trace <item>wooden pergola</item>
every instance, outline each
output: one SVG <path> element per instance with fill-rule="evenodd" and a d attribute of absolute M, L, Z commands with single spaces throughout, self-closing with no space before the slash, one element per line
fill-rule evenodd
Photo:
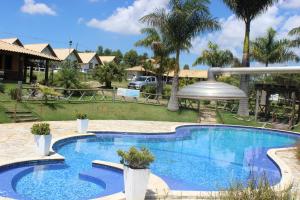
<path fill-rule="evenodd" d="M 258 83 L 260 84 L 255 84 L 256 96 L 255 117 L 256 121 L 259 113 L 263 113 L 263 114 L 266 120 L 267 119 L 271 116 L 270 103 L 271 103 L 270 99 L 271 95 L 277 94 L 281 95 L 285 97 L 285 101 L 289 102 L 292 106 L 291 107 L 291 111 L 289 114 L 289 126 L 292 127 L 295 123 L 295 117 L 297 114 L 297 118 L 296 121 L 299 122 L 300 118 L 300 92 L 299 88 L 295 86 L 285 85 L 270 84 Z M 296 112 L 296 104 L 298 104 L 298 109 L 296 114 Z"/>

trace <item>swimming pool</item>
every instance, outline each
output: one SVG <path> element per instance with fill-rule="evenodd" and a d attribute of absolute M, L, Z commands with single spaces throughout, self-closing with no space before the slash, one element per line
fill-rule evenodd
<path fill-rule="evenodd" d="M 299 138 L 298 135 L 262 129 L 224 126 L 186 126 L 178 128 L 174 134 L 136 134 L 100 132 L 95 136 L 77 137 L 59 141 L 52 146 L 55 151 L 65 157 L 65 162 L 56 164 L 47 164 L 30 166 L 34 169 L 22 169 L 13 180 L 14 191 L 24 199 L 53 199 L 54 194 L 56 199 L 86 199 L 108 195 L 123 190 L 122 173 L 91 167 L 92 160 L 100 160 L 119 163 L 119 159 L 116 153 L 118 149 L 128 150 L 131 146 L 150 148 L 156 159 L 151 168 L 152 172 L 160 177 L 167 183 L 171 190 L 191 190 L 212 191 L 224 189 L 234 180 L 239 180 L 246 183 L 252 173 L 259 176 L 265 174 L 272 184 L 278 183 L 281 178 L 280 170 L 267 156 L 268 149 L 275 148 L 293 146 Z M 13 174 L 11 169 L 0 172 L 0 177 L 9 172 Z M 0 194 L 5 192 L 0 183 Z M 111 185 L 104 184 L 111 181 Z"/>

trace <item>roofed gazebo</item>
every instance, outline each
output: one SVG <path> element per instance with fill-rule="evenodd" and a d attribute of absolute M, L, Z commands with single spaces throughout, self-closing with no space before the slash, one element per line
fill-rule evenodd
<path fill-rule="evenodd" d="M 48 77 L 49 61 L 58 61 L 60 60 L 56 57 L 25 48 L 18 40 L 4 40 L 0 39 L 0 69 L 4 74 L 4 81 L 17 81 L 21 84 L 22 82 L 26 81 L 27 71 L 27 66 L 32 65 L 32 60 L 41 60 L 45 61 L 45 67 L 46 71 L 45 76 L 45 83 L 48 84 Z"/>
<path fill-rule="evenodd" d="M 215 81 L 214 76 L 214 75 L 209 69 L 208 72 L 208 81 L 203 81 L 195 83 L 196 84 L 189 85 L 179 90 L 177 94 L 177 97 L 181 99 L 198 100 L 198 108 L 200 113 L 200 100 L 211 100 L 215 101 L 222 100 L 235 100 L 246 99 L 247 95 L 242 90 L 235 86 L 222 82 Z"/>
<path fill-rule="evenodd" d="M 294 125 L 295 121 L 299 122 L 300 118 L 300 91 L 298 87 L 289 85 L 268 84 L 264 83 L 257 83 L 259 84 L 255 84 L 256 96 L 256 98 L 255 119 L 257 119 L 259 115 L 260 112 L 266 120 L 268 120 L 272 115 L 272 120 L 274 121 L 279 113 L 273 112 L 271 110 L 271 102 L 272 98 L 270 97 L 276 98 L 276 102 L 277 101 L 279 100 L 279 96 L 271 96 L 274 95 L 281 95 L 285 98 L 281 100 L 285 101 L 285 103 L 290 105 L 291 106 L 290 111 L 286 112 L 289 117 L 289 127 L 290 129 Z M 298 102 L 298 110 L 296 114 L 296 105 Z M 295 117 L 297 114 L 297 120 Z"/>

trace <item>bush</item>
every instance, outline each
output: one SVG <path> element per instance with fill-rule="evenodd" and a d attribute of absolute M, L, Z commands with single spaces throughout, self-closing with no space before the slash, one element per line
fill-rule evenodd
<path fill-rule="evenodd" d="M 171 94 L 171 90 L 172 86 L 170 85 L 165 85 L 163 89 L 163 99 L 168 99 Z M 145 93 L 152 94 L 156 94 L 156 87 L 154 86 L 145 86 L 144 90 L 142 91 Z M 155 95 L 154 95 L 150 97 L 150 99 L 154 99 L 155 97 Z M 144 95 L 144 97 L 147 96 L 149 95 Z"/>
<path fill-rule="evenodd" d="M 59 69 L 60 68 L 54 81 L 56 86 L 62 87 L 66 89 L 75 89 L 79 88 L 80 83 L 79 78 L 79 72 L 78 68 L 79 68 L 78 64 L 75 62 L 63 62 L 59 65 Z"/>
<path fill-rule="evenodd" d="M 31 129 L 31 133 L 34 135 L 49 135 L 50 133 L 50 125 L 47 123 L 37 123 L 39 124 L 34 124 Z"/>
<path fill-rule="evenodd" d="M 11 89 L 10 92 L 11 99 L 14 100 L 21 101 L 22 96 L 21 89 L 17 88 L 13 88 L 15 89 Z"/>
<path fill-rule="evenodd" d="M 296 155 L 299 161 L 300 161 L 300 140 L 296 145 Z"/>
<path fill-rule="evenodd" d="M 149 150 L 145 148 L 141 148 L 141 150 L 140 151 L 135 148 L 136 147 L 131 147 L 128 152 L 127 152 L 120 150 L 117 151 L 118 154 L 121 158 L 120 163 L 133 169 L 145 169 L 149 168 L 150 164 L 154 161 L 155 158 L 154 157 Z"/>
<path fill-rule="evenodd" d="M 82 91 L 80 91 L 80 89 L 84 89 L 84 90 L 87 89 L 92 89 L 88 84 L 84 83 L 80 83 L 77 88 L 78 89 L 79 89 L 78 91 L 73 91 L 73 96 L 76 97 L 80 97 L 82 95 Z M 85 91 L 85 96 L 92 96 L 93 94 L 93 92 L 91 91 Z"/>
<path fill-rule="evenodd" d="M 2 83 L 0 83 L 0 93 L 4 93 L 5 91 L 5 85 Z"/>
<path fill-rule="evenodd" d="M 185 87 L 185 86 L 193 84 L 197 82 L 197 79 L 193 78 L 183 78 L 179 80 L 179 88 Z"/>
<path fill-rule="evenodd" d="M 164 99 L 168 99 L 171 95 L 171 91 L 172 87 L 171 85 L 165 85 L 164 89 L 163 90 L 163 97 Z"/>
<path fill-rule="evenodd" d="M 156 95 L 155 96 L 156 92 L 156 87 L 154 86 L 148 85 L 144 87 L 143 88 L 143 92 L 142 90 L 143 94 L 143 97 L 148 97 L 150 93 L 151 94 L 155 94 L 153 95 L 152 95 L 148 98 L 151 99 L 155 99 Z"/>
<path fill-rule="evenodd" d="M 211 101 L 207 100 L 203 100 L 203 104 L 205 105 L 209 105 Z"/>
<path fill-rule="evenodd" d="M 152 94 L 156 94 L 156 86 L 147 85 L 146 87 L 145 85 L 143 92 L 146 93 Z"/>
<path fill-rule="evenodd" d="M 291 190 L 292 186 L 288 187 L 284 190 L 280 191 L 276 191 L 270 184 L 268 180 L 265 175 L 262 178 L 258 179 L 254 178 L 254 177 L 250 179 L 247 185 L 246 189 L 242 183 L 233 184 L 227 191 L 225 191 L 219 195 L 221 195 L 221 196 L 220 200 L 296 200 L 296 197 L 292 194 Z"/>
<path fill-rule="evenodd" d="M 83 113 L 76 113 L 76 118 L 79 119 L 87 119 L 88 118 L 87 114 Z"/>
<path fill-rule="evenodd" d="M 58 97 L 62 95 L 58 92 L 57 92 L 52 88 L 46 86 L 40 85 L 38 85 L 38 87 L 40 91 L 43 95 L 44 102 L 47 103 L 48 101 L 48 97 L 51 96 Z"/>

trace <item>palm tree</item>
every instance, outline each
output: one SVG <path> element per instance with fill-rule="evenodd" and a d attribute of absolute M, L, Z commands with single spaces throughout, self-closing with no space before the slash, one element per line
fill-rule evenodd
<path fill-rule="evenodd" d="M 116 81 L 121 82 L 123 79 L 125 75 L 125 70 L 124 66 L 116 64 L 115 62 L 107 62 L 109 63 L 104 63 L 104 65 L 98 66 L 95 67 L 92 72 L 93 78 L 99 82 L 100 84 L 104 83 L 105 84 L 105 88 L 112 88 L 112 81 Z"/>
<path fill-rule="evenodd" d="M 204 50 L 201 55 L 201 56 L 197 58 L 197 59 L 193 65 L 194 66 L 201 64 L 204 64 L 209 66 L 210 67 L 224 67 L 232 63 L 234 58 L 233 55 L 230 50 L 220 50 L 218 45 L 211 42 L 209 42 L 208 45 L 208 50 Z"/>
<path fill-rule="evenodd" d="M 245 34 L 243 48 L 243 56 L 242 63 L 244 67 L 250 67 L 250 28 L 252 20 L 253 20 L 258 16 L 267 10 L 267 8 L 279 0 L 223 0 L 226 5 L 230 8 L 237 17 L 238 18 L 243 20 L 245 24 Z M 238 114 L 242 116 L 248 116 L 249 114 L 249 110 L 248 99 L 247 99 L 240 100 Z M 249 86 L 249 75 L 241 75 L 240 84 L 240 88 L 247 94 L 248 94 Z"/>
<path fill-rule="evenodd" d="M 289 32 L 290 37 L 291 36 L 296 36 L 296 37 L 295 39 L 291 41 L 291 46 L 294 47 L 300 47 L 300 27 L 297 27 L 293 29 Z"/>
<path fill-rule="evenodd" d="M 208 7 L 209 0 L 170 0 L 170 6 L 168 10 L 164 9 L 159 9 L 141 18 L 141 22 L 145 23 L 152 27 L 154 27 L 161 32 L 165 39 L 165 44 L 171 51 L 175 53 L 176 57 L 176 63 L 174 72 L 174 76 L 172 84 L 171 96 L 168 105 L 168 110 L 173 111 L 177 111 L 179 108 L 178 99 L 176 95 L 178 90 L 178 76 L 180 68 L 179 66 L 180 56 L 181 51 L 187 51 L 192 45 L 191 40 L 199 34 L 205 31 L 211 31 L 219 29 L 219 24 L 217 20 L 211 16 Z"/>
<path fill-rule="evenodd" d="M 147 62 L 143 65 L 148 66 L 152 66 L 152 71 L 156 72 L 157 76 L 157 83 L 156 92 L 158 95 L 162 95 L 163 89 L 163 75 L 166 71 L 166 67 L 163 65 L 164 59 L 168 57 L 170 51 L 166 47 L 163 41 L 164 40 L 162 35 L 154 28 L 149 27 L 151 28 L 145 28 L 141 30 L 141 33 L 146 34 L 146 37 L 136 42 L 135 45 L 136 46 L 150 47 L 153 51 L 156 64 L 159 67 L 153 67 L 152 63 L 151 62 L 149 63 Z"/>
<path fill-rule="evenodd" d="M 290 61 L 299 61 L 299 57 L 292 51 L 290 50 L 289 46 L 290 42 L 289 41 L 285 39 L 277 40 L 276 37 L 276 31 L 271 28 L 267 30 L 267 34 L 265 36 L 257 38 L 256 39 L 255 41 L 251 42 L 251 56 L 257 61 L 265 64 L 267 68 L 269 64 L 280 63 Z"/>

